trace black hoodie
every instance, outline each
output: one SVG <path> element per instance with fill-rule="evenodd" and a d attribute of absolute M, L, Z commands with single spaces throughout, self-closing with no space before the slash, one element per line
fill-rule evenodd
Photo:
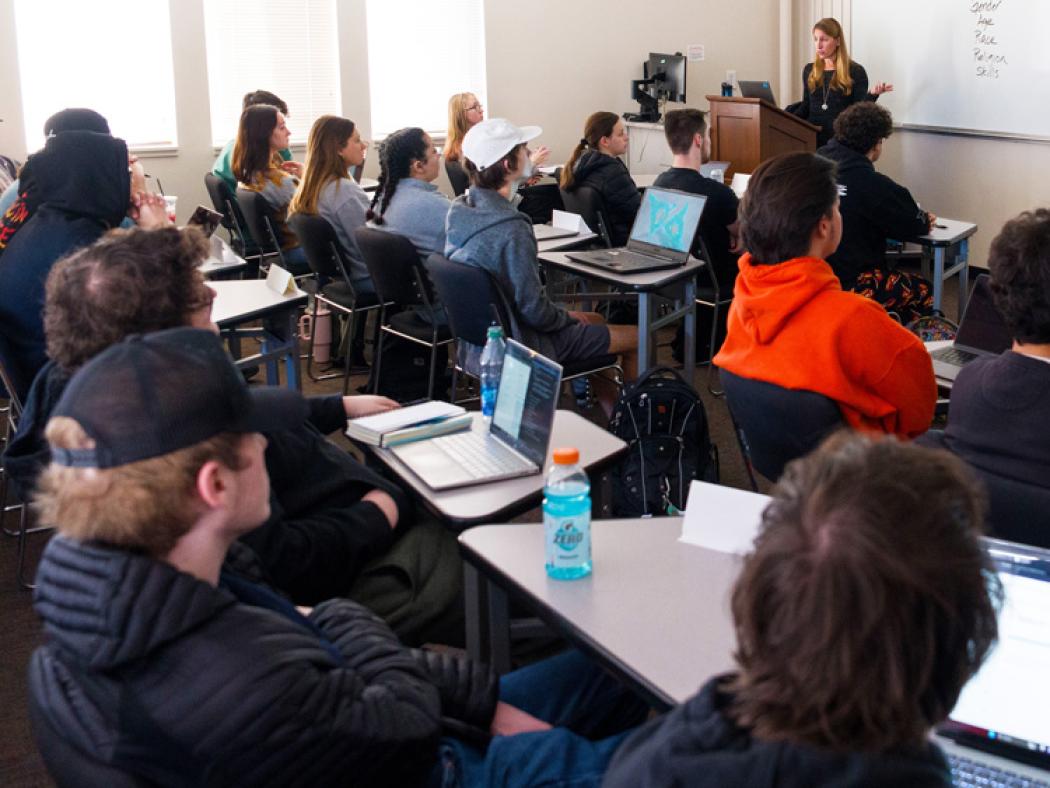
<path fill-rule="evenodd" d="M 44 285 L 54 262 L 75 250 L 91 244 L 109 229 L 118 225 L 127 213 L 130 203 L 130 178 L 127 147 L 123 140 L 95 132 L 69 131 L 48 139 L 44 149 L 31 157 L 27 166 L 32 166 L 33 190 L 39 207 L 11 240 L 0 259 L 0 333 L 7 342 L 3 360 L 22 384 L 20 394 L 24 396 L 33 377 L 47 359 L 43 323 Z"/>
<path fill-rule="evenodd" d="M 837 162 L 843 232 L 837 252 L 827 258 L 845 291 L 852 288 L 859 273 L 885 266 L 886 239 L 912 240 L 928 232 L 927 218 L 907 189 L 875 170 L 874 165 L 865 155 L 852 150 L 835 139 L 818 150 L 818 154 Z"/>
<path fill-rule="evenodd" d="M 641 204 L 641 196 L 625 165 L 620 159 L 592 149 L 585 151 L 573 167 L 573 184 L 566 190 L 570 192 L 582 186 L 588 186 L 600 193 L 603 201 L 604 213 L 613 246 L 625 246 L 635 217 Z"/>

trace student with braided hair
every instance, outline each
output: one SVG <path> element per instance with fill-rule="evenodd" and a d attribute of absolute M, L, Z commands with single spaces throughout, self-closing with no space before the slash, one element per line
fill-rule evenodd
<path fill-rule="evenodd" d="M 348 274 L 357 295 L 374 294 L 375 290 L 362 255 L 354 239 L 354 230 L 364 226 L 369 205 L 368 195 L 348 174 L 348 167 L 363 165 L 368 142 L 362 140 L 352 120 L 332 115 L 323 115 L 314 122 L 309 135 L 305 171 L 301 184 L 289 206 L 289 213 L 301 213 L 321 216 L 332 226 L 343 251 L 350 262 Z"/>
<path fill-rule="evenodd" d="M 380 152 L 381 169 L 378 186 L 366 218 L 379 228 L 403 235 L 415 246 L 423 260 L 433 253 L 443 254 L 445 245 L 445 223 L 450 204 L 449 198 L 439 192 L 434 182 L 439 174 L 440 156 L 431 138 L 422 128 L 412 127 L 396 131 L 383 142 Z"/>

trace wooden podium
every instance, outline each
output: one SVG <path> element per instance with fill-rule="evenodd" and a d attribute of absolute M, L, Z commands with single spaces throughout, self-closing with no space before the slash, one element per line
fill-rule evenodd
<path fill-rule="evenodd" d="M 819 127 L 776 107 L 761 99 L 708 95 L 711 122 L 712 160 L 730 162 L 727 178 L 738 172 L 750 174 L 762 161 L 784 153 L 795 152 L 815 152 Z"/>

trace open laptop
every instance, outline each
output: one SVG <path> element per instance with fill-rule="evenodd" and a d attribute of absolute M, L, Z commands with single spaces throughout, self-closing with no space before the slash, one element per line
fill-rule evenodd
<path fill-rule="evenodd" d="M 938 729 L 937 742 L 949 757 L 955 786 L 1050 785 L 1050 685 L 1046 673 L 1050 660 L 1050 551 L 991 539 L 985 541 L 1006 595 L 999 619 L 999 641 L 981 669 L 965 686 L 948 722 Z M 977 779 L 966 776 L 978 771 Z"/>
<path fill-rule="evenodd" d="M 560 389 L 562 366 L 513 340 L 508 340 L 493 417 L 487 430 L 471 430 L 393 447 L 391 451 L 432 489 L 440 490 L 541 473 L 546 458 Z"/>
<path fill-rule="evenodd" d="M 740 80 L 739 83 L 742 97 L 763 99 L 773 106 L 777 106 L 775 98 L 769 81 L 759 80 L 760 81 Z"/>
<path fill-rule="evenodd" d="M 964 365 L 979 357 L 997 355 L 1012 347 L 1013 340 L 1010 332 L 994 304 L 987 274 L 981 274 L 977 278 L 968 302 L 955 341 L 949 346 L 930 351 L 936 377 L 953 381 Z"/>
<path fill-rule="evenodd" d="M 688 260 L 707 199 L 706 196 L 674 190 L 651 187 L 644 190 L 626 248 L 566 253 L 569 259 L 616 273 L 639 273 L 683 266 Z"/>

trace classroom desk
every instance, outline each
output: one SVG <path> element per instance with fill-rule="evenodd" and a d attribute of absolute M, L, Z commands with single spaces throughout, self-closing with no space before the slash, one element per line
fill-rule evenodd
<path fill-rule="evenodd" d="M 959 277 L 958 312 L 957 317 L 961 319 L 968 295 L 968 266 L 969 238 L 977 232 L 978 226 L 974 223 L 938 217 L 936 224 L 942 227 L 936 227 L 928 234 L 920 237 L 916 242 L 923 247 L 923 274 L 932 280 L 933 288 L 934 309 L 941 309 L 944 281 L 957 273 Z M 946 261 L 949 257 L 949 252 L 954 262 L 949 269 L 945 270 Z M 929 259 L 932 254 L 932 273 Z"/>
<path fill-rule="evenodd" d="M 552 465 L 549 456 L 542 474 L 442 491 L 433 491 L 388 449 L 367 445 L 368 450 L 403 482 L 425 506 L 449 526 L 458 529 L 468 528 L 481 523 L 506 520 L 523 513 L 536 506 L 541 501 L 545 475 Z M 626 444 L 612 434 L 571 411 L 557 409 L 551 439 L 551 448 L 566 446 L 579 448 L 581 465 L 592 475 L 592 479 L 626 450 Z M 479 431 L 486 429 L 483 417 L 475 411 L 473 429 Z M 601 502 L 594 495 L 597 484 L 592 487 L 592 497 L 597 509 Z"/>
<path fill-rule="evenodd" d="M 249 267 L 249 263 L 239 256 L 235 262 L 226 262 L 215 257 L 208 257 L 199 267 L 206 279 L 213 280 L 230 279 L 238 277 L 247 271 Z"/>
<path fill-rule="evenodd" d="M 212 308 L 212 318 L 218 325 L 224 338 L 228 340 L 237 359 L 237 366 L 243 368 L 265 363 L 267 368 L 267 383 L 274 386 L 279 383 L 277 362 L 284 359 L 288 388 L 301 389 L 297 323 L 300 308 L 307 306 L 308 295 L 301 291 L 296 295 L 282 296 L 270 289 L 264 279 L 234 281 L 214 281 L 209 284 L 217 292 Z M 247 357 L 239 357 L 240 339 L 247 335 L 262 338 L 261 352 Z M 239 326 L 261 319 L 264 327 L 248 329 Z"/>
<path fill-rule="evenodd" d="M 656 179 L 662 173 L 656 173 L 634 174 L 632 172 L 631 177 L 639 190 L 651 187 Z"/>
<path fill-rule="evenodd" d="M 364 191 L 369 192 L 374 192 L 378 187 L 380 182 L 376 179 L 362 177 L 359 184 Z"/>
<path fill-rule="evenodd" d="M 671 707 L 691 697 L 708 677 L 732 669 L 731 651 L 735 642 L 728 597 L 741 565 L 741 557 L 678 542 L 682 518 L 596 520 L 592 524 L 593 575 L 580 580 L 561 581 L 548 578 L 544 568 L 544 529 L 542 524 L 485 525 L 462 533 L 459 538 L 465 562 L 468 649 L 474 658 L 489 659 L 497 670 L 509 667 L 508 593 L 549 626 L 660 707 Z"/>
<path fill-rule="evenodd" d="M 692 385 L 695 368 L 696 320 L 695 316 L 696 274 L 705 262 L 693 257 L 682 267 L 636 274 L 620 274 L 570 260 L 564 252 L 543 252 L 538 255 L 540 263 L 556 270 L 610 285 L 616 290 L 638 293 L 638 334 L 639 338 L 638 369 L 639 376 L 655 365 L 654 333 L 659 328 L 684 317 L 685 335 L 684 358 L 684 378 Z M 673 299 L 675 308 L 668 314 L 657 318 L 655 308 L 657 295 Z M 671 291 L 675 291 L 674 297 L 667 294 Z"/>
<path fill-rule="evenodd" d="M 598 235 L 588 229 L 580 232 L 576 236 L 571 236 L 540 241 L 536 240 L 539 254 L 547 252 L 570 249 L 586 244 L 599 237 Z"/>

